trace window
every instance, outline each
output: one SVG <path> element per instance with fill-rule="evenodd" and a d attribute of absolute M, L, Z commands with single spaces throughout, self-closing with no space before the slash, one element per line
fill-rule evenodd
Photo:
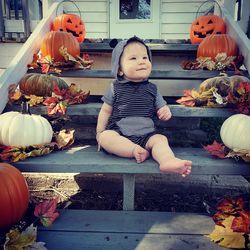
<path fill-rule="evenodd" d="M 119 0 L 119 12 L 120 10 L 119 17 L 121 19 L 151 19 L 151 0 Z"/>

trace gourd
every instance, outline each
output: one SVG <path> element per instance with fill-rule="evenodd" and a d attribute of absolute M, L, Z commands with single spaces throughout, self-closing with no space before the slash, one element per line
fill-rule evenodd
<path fill-rule="evenodd" d="M 13 111 L 4 113 L 0 115 L 0 144 L 8 146 L 18 146 L 16 147 L 35 145 L 50 143 L 53 135 L 53 131 L 51 126 L 48 120 L 39 115 L 36 115 L 28 113 L 28 109 L 23 107 L 21 112 Z"/>
<path fill-rule="evenodd" d="M 51 29 L 54 31 L 62 31 L 71 33 L 77 39 L 79 43 L 82 43 L 84 41 L 86 33 L 84 22 L 81 20 L 80 16 L 79 16 L 75 14 L 62 14 L 58 16 L 53 20 L 52 27 Z"/>
<path fill-rule="evenodd" d="M 204 39 L 205 38 L 213 34 L 225 34 L 226 32 L 226 25 L 223 19 L 220 17 L 216 15 L 207 15 L 205 16 L 200 16 L 193 21 L 191 25 L 190 32 L 190 39 L 192 44 L 200 44 Z"/>
<path fill-rule="evenodd" d="M 250 152 L 250 116 L 242 114 L 237 114 L 231 116 L 225 120 L 221 127 L 220 131 L 220 135 L 223 142 L 227 147 L 233 150 L 239 149 L 244 150 L 249 150 Z"/>
<path fill-rule="evenodd" d="M 208 90 L 213 87 L 217 88 L 218 91 L 217 91 L 222 97 L 227 96 L 230 90 L 234 92 L 241 82 L 250 82 L 250 78 L 249 80 L 247 77 L 239 75 L 235 75 L 231 76 L 230 77 L 225 74 L 224 75 L 218 76 L 217 77 L 209 78 L 202 82 L 199 87 L 199 92 L 201 93 Z"/>
<path fill-rule="evenodd" d="M 24 94 L 28 95 L 45 96 L 51 96 L 53 90 L 56 85 L 61 89 L 67 89 L 68 87 L 67 83 L 59 77 L 51 75 L 35 73 L 28 73 L 23 76 L 20 81 L 19 84 L 20 91 Z"/>
<path fill-rule="evenodd" d="M 209 57 L 214 60 L 218 53 L 226 53 L 228 57 L 229 56 L 237 56 L 238 54 L 238 48 L 236 42 L 229 35 L 225 34 L 217 35 L 219 34 L 215 34 L 207 37 L 199 44 L 197 51 L 197 58 L 200 57 Z"/>
<path fill-rule="evenodd" d="M 24 177 L 18 169 L 9 164 L 5 163 L 0 163 L 0 205 L 1 203 L 0 210 L 0 229 L 5 229 L 13 225 L 21 220 L 25 213 L 28 207 L 29 197 L 29 192 L 27 184 Z"/>
<path fill-rule="evenodd" d="M 51 56 L 56 62 L 60 61 L 64 61 L 64 57 L 60 54 L 59 50 L 62 46 L 66 48 L 67 48 L 67 52 L 74 57 L 76 57 L 80 55 L 80 46 L 77 40 L 71 33 L 60 31 L 49 31 L 45 36 L 41 44 L 41 48 L 40 49 L 43 57 L 44 56 Z"/>

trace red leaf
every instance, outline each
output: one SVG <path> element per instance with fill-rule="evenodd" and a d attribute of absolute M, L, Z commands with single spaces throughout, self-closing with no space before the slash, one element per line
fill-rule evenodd
<path fill-rule="evenodd" d="M 195 102 L 196 100 L 192 95 L 192 90 L 184 90 L 184 96 L 177 100 L 175 101 L 178 103 L 183 105 L 192 107 L 195 106 Z"/>
<path fill-rule="evenodd" d="M 225 158 L 226 154 L 225 153 L 225 146 L 222 144 L 215 141 L 214 140 L 213 144 L 205 146 L 202 145 L 205 150 L 208 151 L 209 154 L 216 156 L 220 158 Z"/>
<path fill-rule="evenodd" d="M 217 209 L 218 210 L 231 215 L 235 214 L 235 213 L 243 210 L 244 208 L 244 201 L 242 197 L 238 197 L 234 198 L 227 198 L 223 200 L 223 201 L 218 204 Z"/>
<path fill-rule="evenodd" d="M 45 226 L 49 226 L 58 218 L 59 214 L 56 210 L 58 201 L 58 197 L 54 199 L 50 200 L 39 203 L 35 208 L 34 215 L 39 218 L 40 218 L 41 223 Z"/>
<path fill-rule="evenodd" d="M 49 64 L 42 64 L 42 73 L 48 74 L 47 73 L 49 72 L 50 66 Z"/>
<path fill-rule="evenodd" d="M 239 214 L 240 216 L 235 218 L 232 223 L 231 229 L 235 232 L 243 232 L 247 234 L 249 234 L 250 232 L 250 212 L 246 211 L 240 211 Z"/>
<path fill-rule="evenodd" d="M 215 223 L 216 224 L 224 227 L 223 222 L 226 218 L 230 216 L 230 214 L 226 214 L 223 212 L 219 211 L 215 213 L 212 218 L 213 218 L 213 219 Z"/>

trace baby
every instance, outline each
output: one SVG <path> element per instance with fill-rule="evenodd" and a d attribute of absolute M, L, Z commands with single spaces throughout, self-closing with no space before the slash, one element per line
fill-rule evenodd
<path fill-rule="evenodd" d="M 160 170 L 164 172 L 172 172 L 181 174 L 184 177 L 191 173 L 192 162 L 188 160 L 184 160 L 176 158 L 168 143 L 166 136 L 157 133 L 154 125 L 153 118 L 157 115 L 160 120 L 166 121 L 170 119 L 172 115 L 170 110 L 160 93 L 156 85 L 148 81 L 152 68 L 152 59 L 150 50 L 140 38 L 133 37 L 129 39 L 120 41 L 113 50 L 112 55 L 112 73 L 116 79 L 112 82 L 110 87 L 106 93 L 102 98 L 103 103 L 98 118 L 96 130 L 96 138 L 99 146 L 108 152 L 121 157 L 134 158 L 139 163 L 144 162 L 151 154 L 154 160 L 158 162 Z"/>

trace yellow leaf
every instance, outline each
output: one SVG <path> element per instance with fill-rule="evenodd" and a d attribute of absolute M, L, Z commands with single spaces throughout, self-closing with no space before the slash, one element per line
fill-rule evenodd
<path fill-rule="evenodd" d="M 34 106 L 39 104 L 42 103 L 43 103 L 44 99 L 44 97 L 33 95 L 29 95 L 31 96 L 26 96 L 24 97 L 30 100 L 27 102 L 30 106 Z"/>
<path fill-rule="evenodd" d="M 244 233 L 234 232 L 233 231 L 231 228 L 232 222 L 235 217 L 233 216 L 229 216 L 221 223 L 226 227 L 215 225 L 214 231 L 209 235 L 207 236 L 209 237 L 211 241 L 218 243 L 218 245 L 227 248 L 233 248 L 240 249 L 245 248 L 245 242 Z"/>
<path fill-rule="evenodd" d="M 10 230 L 9 233 L 6 234 L 6 241 L 4 245 L 4 250 L 22 250 L 29 246 L 32 246 L 35 241 L 36 241 L 37 233 L 37 227 L 34 227 L 32 223 L 25 231 L 24 231 L 20 233 L 18 230 L 19 229 Z"/>

